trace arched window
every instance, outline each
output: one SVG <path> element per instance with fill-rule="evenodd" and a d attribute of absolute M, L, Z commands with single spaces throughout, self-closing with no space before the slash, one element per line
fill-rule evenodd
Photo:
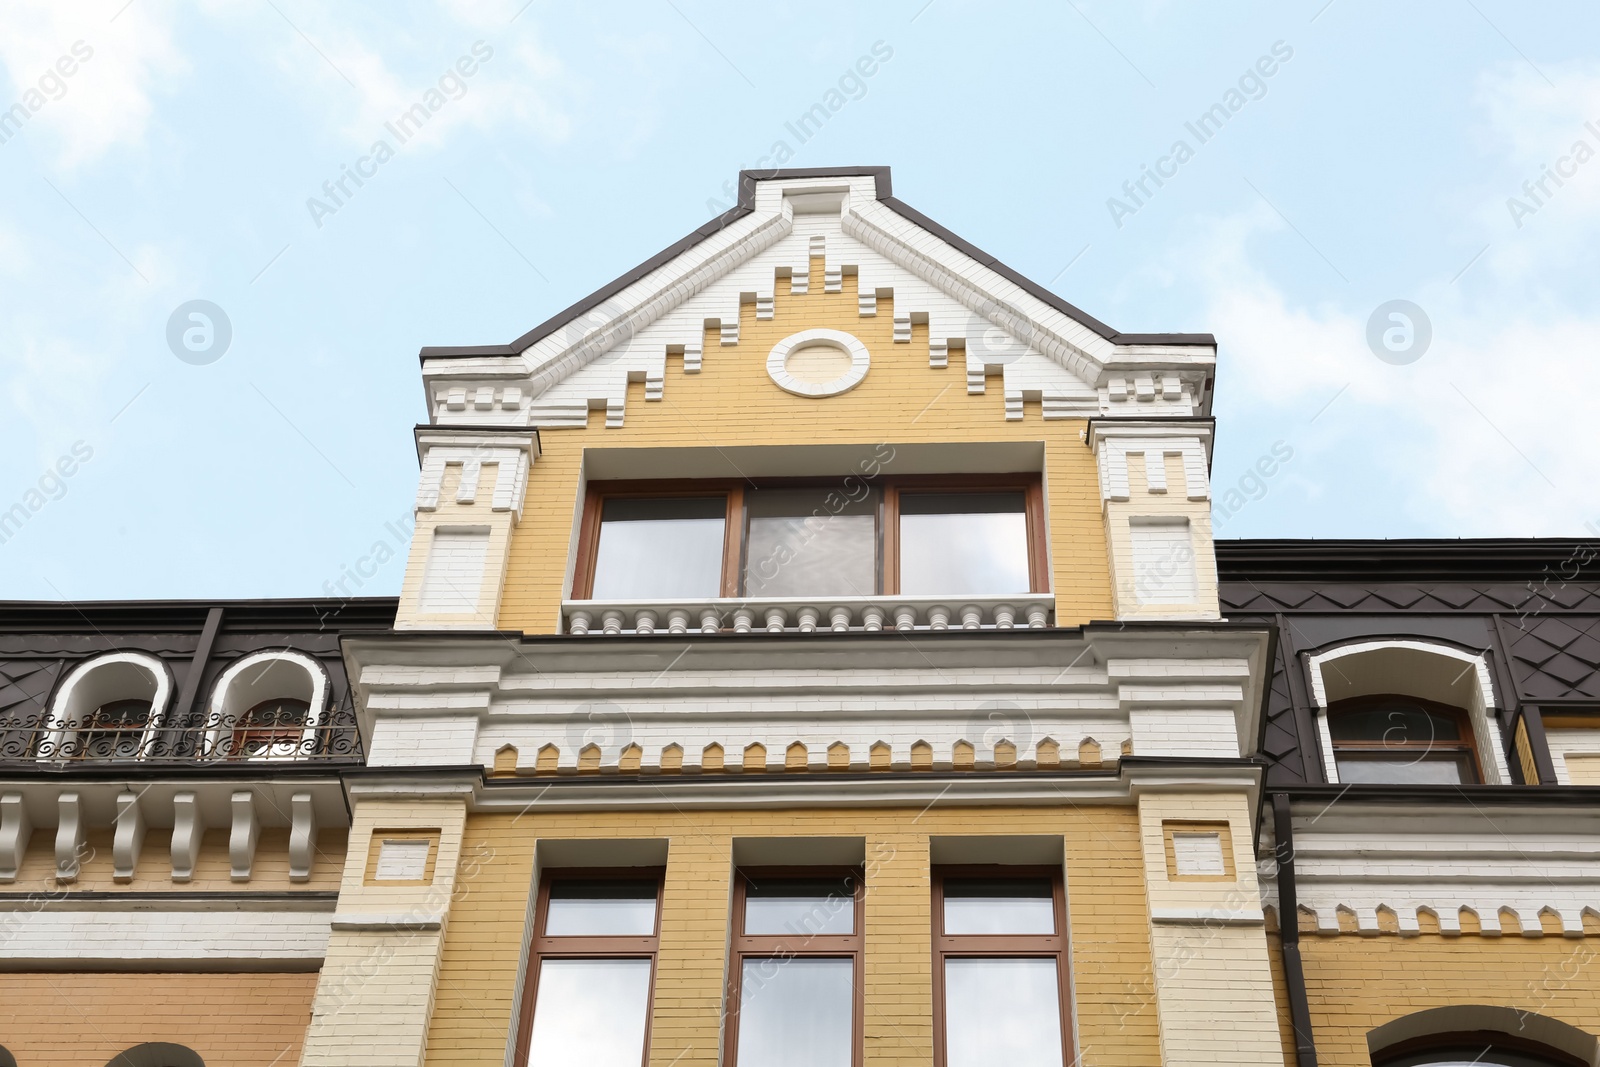
<path fill-rule="evenodd" d="M 1328 728 L 1340 783 L 1405 783 L 1456 784 L 1481 782 L 1468 710 L 1405 695 L 1388 694 L 1347 699 L 1334 703 L 1327 711 Z"/>
<path fill-rule="evenodd" d="M 79 724 L 76 737 L 77 755 L 85 759 L 137 758 L 142 752 L 145 732 L 150 722 L 153 706 L 151 701 L 137 698 L 109 701 L 88 713 Z"/>
<path fill-rule="evenodd" d="M 1494 1032 L 1477 1032 L 1425 1039 L 1420 1042 L 1407 1042 L 1412 1050 L 1395 1053 L 1387 1052 L 1373 1058 L 1374 1067 L 1590 1067 L 1586 1062 L 1534 1042 L 1520 1040 L 1510 1035 Z"/>
<path fill-rule="evenodd" d="M 159 757 L 156 740 L 173 688 L 170 675 L 162 661 L 144 653 L 121 652 L 96 657 L 77 666 L 63 680 L 51 704 L 48 719 L 33 752 L 40 760 L 99 760 Z"/>
<path fill-rule="evenodd" d="M 1391 637 L 1344 644 L 1308 655 L 1306 662 L 1313 699 L 1318 709 L 1316 724 L 1324 766 L 1329 782 L 1412 784 L 1507 783 L 1511 781 L 1495 713 L 1495 698 L 1486 655 L 1436 641 Z"/>
<path fill-rule="evenodd" d="M 1438 1007 L 1403 1016 L 1370 1031 L 1366 1037 L 1373 1067 L 1590 1067 L 1600 1055 L 1600 1044 L 1587 1032 L 1556 1019 L 1525 1010 L 1499 1005 L 1470 1004 Z"/>
<path fill-rule="evenodd" d="M 238 758 L 291 758 L 298 752 L 305 740 L 305 729 L 309 721 L 311 704 L 306 700 L 284 697 L 259 702 L 245 711 L 234 726 L 231 741 L 231 754 Z"/>
<path fill-rule="evenodd" d="M 285 650 L 257 652 L 241 658 L 226 670 L 215 684 L 207 720 L 205 751 L 213 759 L 288 760 L 315 755 L 322 747 L 319 736 L 329 695 L 328 675 L 313 657 Z"/>
<path fill-rule="evenodd" d="M 107 1067 L 205 1067 L 203 1059 L 190 1048 L 175 1044 L 160 1042 L 151 1042 L 138 1045 L 119 1053 L 109 1061 Z"/>

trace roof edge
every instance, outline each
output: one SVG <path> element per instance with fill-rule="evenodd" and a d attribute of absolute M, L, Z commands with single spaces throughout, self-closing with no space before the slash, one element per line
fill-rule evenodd
<path fill-rule="evenodd" d="M 1111 343 L 1121 345 L 1160 345 L 1216 347 L 1215 336 L 1209 333 L 1120 333 L 893 196 L 890 168 L 885 166 L 847 166 L 740 171 L 736 206 L 714 218 L 620 276 L 541 322 L 507 345 L 427 346 L 420 349 L 419 360 L 510 357 L 518 354 L 684 252 L 753 212 L 757 182 L 786 179 L 871 176 L 874 180 L 876 200 L 1024 290 L 1032 296 L 1077 321 Z"/>

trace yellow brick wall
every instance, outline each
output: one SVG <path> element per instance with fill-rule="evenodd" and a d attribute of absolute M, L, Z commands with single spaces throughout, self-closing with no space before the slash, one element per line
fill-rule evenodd
<path fill-rule="evenodd" d="M 1083 1066 L 1148 1065 L 1160 1059 L 1137 815 L 1130 807 L 1064 807 L 1058 808 L 562 814 L 474 815 L 468 821 L 427 1043 L 429 1067 L 499 1065 L 506 1050 L 537 839 L 667 838 L 670 844 L 649 1058 L 654 1067 L 714 1067 L 719 1060 L 733 838 L 743 836 L 852 836 L 866 839 L 867 885 L 865 924 L 865 1048 L 869 1063 L 926 1067 L 932 1056 L 929 837 L 983 834 L 1050 834 L 1064 837 L 1076 1001 Z"/>
<path fill-rule="evenodd" d="M 1427 1008 L 1466 1004 L 1498 1005 L 1551 1017 L 1594 1034 L 1600 1030 L 1600 950 L 1591 939 L 1447 937 L 1427 933 L 1416 937 L 1301 937 L 1309 1004 L 1321 1067 L 1369 1067 L 1366 1036 L 1374 1027 Z"/>
<path fill-rule="evenodd" d="M 261 974 L 132 974 L 0 973 L 0 1041 L 23 1067 L 100 1067 L 121 1052 L 145 1042 L 173 1043 L 194 1049 L 209 1067 L 292 1067 L 297 1064 L 317 976 L 313 973 Z"/>
<path fill-rule="evenodd" d="M 742 309 L 740 344 L 724 347 L 716 330 L 705 333 L 703 371 L 686 376 L 679 357 L 668 357 L 662 401 L 645 402 L 642 383 L 629 386 L 624 427 L 605 430 L 603 412 L 592 412 L 587 428 L 541 430 L 542 454 L 531 470 L 522 519 L 514 534 L 499 620 L 500 629 L 552 632 L 567 570 L 582 451 L 587 447 L 728 447 L 752 445 L 998 441 L 1046 441 L 1048 523 L 1058 621 L 1064 625 L 1114 617 L 1095 459 L 1081 439 L 1083 420 L 1043 421 L 1033 403 L 1021 422 L 1006 422 L 1000 378 L 990 378 L 985 395 L 967 394 L 963 358 L 952 358 L 947 369 L 930 370 L 927 326 L 916 324 L 910 344 L 893 344 L 893 302 L 880 299 L 876 317 L 858 316 L 855 278 L 846 278 L 842 293 L 825 294 L 820 259 L 812 259 L 811 292 L 791 296 L 786 279 L 777 281 L 774 319 L 758 322 L 751 304 Z M 766 356 L 779 340 L 808 327 L 848 331 L 866 344 L 873 360 L 865 381 L 844 395 L 822 399 L 802 398 L 781 390 L 766 374 Z"/>

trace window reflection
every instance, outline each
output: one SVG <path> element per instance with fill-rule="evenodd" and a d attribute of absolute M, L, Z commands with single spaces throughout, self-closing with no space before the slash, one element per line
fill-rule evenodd
<path fill-rule="evenodd" d="M 640 1067 L 643 1061 L 651 965 L 650 959 L 546 959 L 540 965 L 528 1063 L 530 1067 Z"/>
<path fill-rule="evenodd" d="M 744 931 L 748 935 L 791 935 L 800 937 L 818 935 L 848 935 L 854 932 L 855 895 L 853 883 L 848 879 L 764 879 L 748 881 L 746 885 Z"/>
<path fill-rule="evenodd" d="M 844 489 L 827 487 L 752 491 L 746 494 L 747 534 L 744 585 L 747 596 L 869 596 L 877 593 L 877 491 L 855 483 L 855 495 L 861 499 L 851 500 Z"/>
<path fill-rule="evenodd" d="M 945 1067 L 1062 1067 L 1063 1051 L 1057 965 L 1055 958 L 1014 958 L 1010 959 L 950 958 L 945 960 Z"/>
<path fill-rule="evenodd" d="M 1048 878 L 1026 879 L 981 879 L 947 878 L 944 883 L 944 932 L 949 935 L 1051 935 L 1055 933 L 1054 905 L 1051 882 Z"/>
<path fill-rule="evenodd" d="M 853 960 L 846 958 L 744 958 L 741 974 L 737 1058 L 738 1067 L 849 1067 L 852 1061 L 854 995 Z"/>
<path fill-rule="evenodd" d="M 719 597 L 720 593 L 727 502 L 724 496 L 673 498 L 608 498 L 603 503 L 591 596 L 595 600 L 636 600 Z"/>
<path fill-rule="evenodd" d="M 904 492 L 899 495 L 899 545 L 900 593 L 908 595 L 981 595 L 1031 591 L 1024 492 L 1011 492 L 963 493 Z"/>
<path fill-rule="evenodd" d="M 545 932 L 547 936 L 651 936 L 655 931 L 657 884 L 652 881 L 588 881 L 560 880 L 552 884 L 549 895 Z"/>
<path fill-rule="evenodd" d="M 1480 781 L 1466 710 L 1402 695 L 1379 695 L 1338 700 L 1328 709 L 1327 724 L 1339 779 L 1346 783 L 1422 784 L 1451 784 L 1474 783 Z"/>

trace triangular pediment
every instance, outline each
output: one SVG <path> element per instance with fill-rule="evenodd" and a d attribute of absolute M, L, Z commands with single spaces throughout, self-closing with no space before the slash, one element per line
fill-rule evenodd
<path fill-rule="evenodd" d="M 964 365 L 969 394 L 999 386 L 1005 393 L 1007 418 L 1022 418 L 1024 400 L 1037 400 L 1046 418 L 1083 417 L 1114 412 L 1120 403 L 1138 406 L 1138 414 L 1201 415 L 1207 405 L 1216 345 L 1208 335 L 1131 335 L 1117 333 L 890 197 L 886 169 L 743 175 L 739 206 L 505 347 L 422 350 L 432 412 L 436 421 L 512 423 L 554 428 L 586 424 L 590 409 L 605 408 L 608 426 L 623 424 L 628 382 L 643 382 L 645 400 L 661 399 L 669 358 L 693 374 L 720 349 L 740 347 L 741 325 L 771 320 L 780 304 L 819 295 L 851 295 L 860 320 L 892 319 L 891 344 L 920 346 L 931 369 Z"/>

